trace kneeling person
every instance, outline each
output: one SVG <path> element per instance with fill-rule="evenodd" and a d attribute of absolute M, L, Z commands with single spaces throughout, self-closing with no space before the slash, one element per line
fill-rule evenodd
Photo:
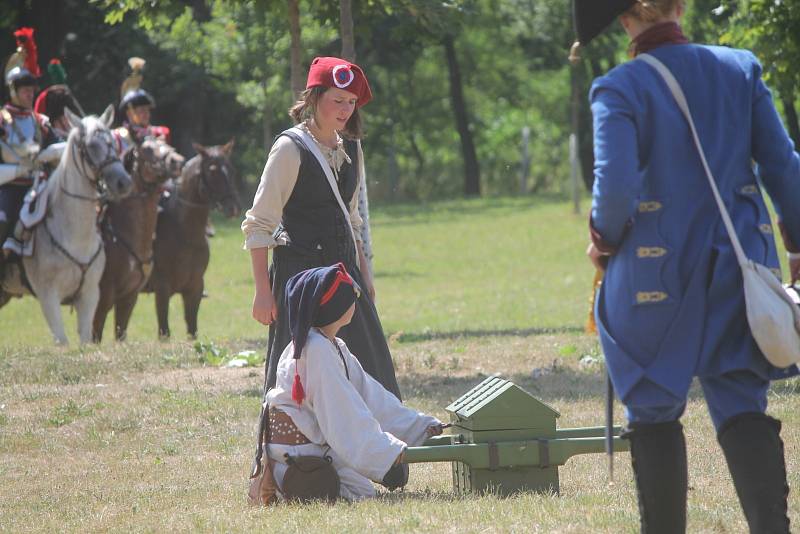
<path fill-rule="evenodd" d="M 351 320 L 360 290 L 341 264 L 333 266 L 306 270 L 292 277 L 287 284 L 288 311 L 292 340 L 283 352 L 278 363 L 275 386 L 265 396 L 270 409 L 270 438 L 267 451 L 278 487 L 282 490 L 284 476 L 293 458 L 300 456 L 330 457 L 340 481 L 339 496 L 351 500 L 366 498 L 377 494 L 370 480 L 382 482 L 390 488 L 404 485 L 406 480 L 390 482 L 407 468 L 402 462 L 403 452 L 407 446 L 421 444 L 427 437 L 441 433 L 441 421 L 403 406 L 397 398 L 363 370 L 359 362 L 336 333 Z"/>

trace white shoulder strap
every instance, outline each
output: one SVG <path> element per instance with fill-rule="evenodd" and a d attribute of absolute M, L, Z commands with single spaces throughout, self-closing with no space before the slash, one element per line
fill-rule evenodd
<path fill-rule="evenodd" d="M 652 66 L 661 76 L 666 83 L 688 123 L 692 134 L 710 185 L 721 214 L 723 221 L 730 238 L 740 266 L 746 265 L 749 261 L 745 255 L 727 210 L 721 197 L 712 173 L 709 166 L 690 111 L 687 101 L 680 85 L 667 66 L 655 57 L 644 52 L 637 57 Z"/>
<path fill-rule="evenodd" d="M 341 209 L 350 229 L 350 234 L 353 241 L 356 258 L 356 263 L 358 263 L 358 248 L 353 229 L 351 224 L 349 211 L 340 194 L 336 180 L 329 164 L 320 150 L 317 144 L 305 130 L 296 126 L 287 130 L 297 135 L 316 158 L 324 172 L 333 193 Z"/>

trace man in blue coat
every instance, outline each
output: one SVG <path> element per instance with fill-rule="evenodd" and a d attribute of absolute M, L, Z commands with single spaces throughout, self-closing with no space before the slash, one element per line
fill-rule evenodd
<path fill-rule="evenodd" d="M 633 60 L 595 80 L 590 93 L 594 121 L 595 172 L 589 256 L 597 265 L 608 264 L 596 307 L 596 321 L 612 382 L 626 409 L 643 532 L 685 532 L 687 473 L 685 440 L 680 422 L 692 378 L 698 376 L 751 532 L 788 532 L 786 473 L 779 421 L 765 414 L 770 380 L 797 374 L 797 368 L 776 369 L 764 357 L 752 337 L 746 317 L 741 273 L 686 121 L 661 76 L 644 61 Z M 575 0 L 578 41 L 585 43 L 618 15 L 631 40 L 631 55 L 647 52 L 666 64 L 683 87 L 711 168 L 746 255 L 780 273 L 773 230 L 761 190 L 765 187 L 779 212 L 787 250 L 798 250 L 793 243 L 800 243 L 800 160 L 777 114 L 755 58 L 749 51 L 689 44 L 677 23 L 683 11 L 683 0 L 619 0 L 604 2 Z M 792 256 L 793 277 L 800 263 Z"/>

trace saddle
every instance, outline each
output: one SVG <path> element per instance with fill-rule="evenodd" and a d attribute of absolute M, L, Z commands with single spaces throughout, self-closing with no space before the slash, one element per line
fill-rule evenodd
<path fill-rule="evenodd" d="M 33 230 L 45 219 L 48 209 L 48 192 L 46 179 L 37 178 L 25 196 L 18 220 L 12 233 L 3 244 L 2 248 L 21 256 L 29 257 L 33 255 L 35 242 Z"/>

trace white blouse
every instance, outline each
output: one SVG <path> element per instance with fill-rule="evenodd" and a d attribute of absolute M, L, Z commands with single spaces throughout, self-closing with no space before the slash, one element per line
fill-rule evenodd
<path fill-rule="evenodd" d="M 281 136 L 274 143 L 268 156 L 252 206 L 247 212 L 241 228 L 245 236 L 244 249 L 269 248 L 285 244 L 285 240 L 277 240 L 272 236 L 281 221 L 283 209 L 291 195 L 298 178 L 301 159 L 300 151 L 293 141 L 286 136 Z M 365 169 L 363 153 L 359 140 L 357 146 L 358 167 L 357 172 L 357 187 L 348 205 L 350 222 L 357 241 L 361 241 L 362 220 L 358 212 L 359 190 L 365 179 Z M 351 160 L 345 151 L 342 138 L 338 137 L 337 147 L 332 149 L 322 144 L 312 136 L 337 177 L 342 164 Z M 311 133 L 303 123 L 299 127 Z"/>

